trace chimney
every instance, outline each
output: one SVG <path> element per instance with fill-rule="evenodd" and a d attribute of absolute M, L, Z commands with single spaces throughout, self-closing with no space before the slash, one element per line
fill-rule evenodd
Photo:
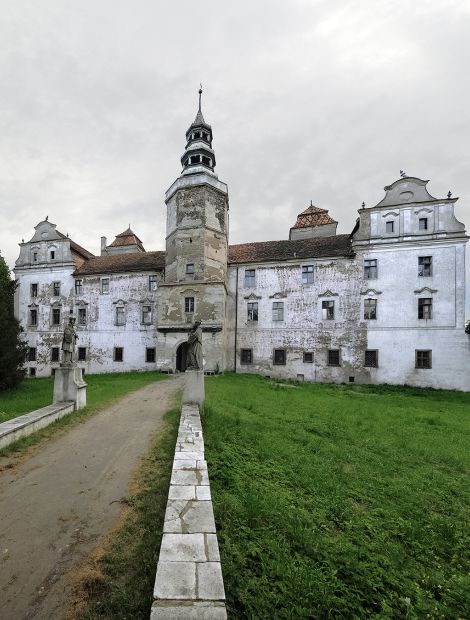
<path fill-rule="evenodd" d="M 101 255 L 103 255 L 107 253 L 106 251 L 106 247 L 107 241 L 105 236 L 102 236 L 101 239 Z"/>

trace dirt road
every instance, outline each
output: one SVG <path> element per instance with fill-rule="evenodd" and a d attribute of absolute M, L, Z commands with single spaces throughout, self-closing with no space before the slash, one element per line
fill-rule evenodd
<path fill-rule="evenodd" d="M 0 619 L 5 620 L 60 620 L 63 616 L 63 609 L 67 594 L 65 573 L 82 559 L 96 544 L 98 538 L 109 530 L 117 519 L 120 509 L 120 499 L 128 493 L 129 475 L 147 449 L 151 439 L 161 427 L 163 413 L 173 405 L 175 395 L 182 386 L 180 379 L 171 379 L 152 384 L 125 397 L 118 402 L 53 440 L 12 471 L 0 474 Z"/>

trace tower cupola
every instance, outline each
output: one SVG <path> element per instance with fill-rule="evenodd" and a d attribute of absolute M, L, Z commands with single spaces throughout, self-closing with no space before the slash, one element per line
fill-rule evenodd
<path fill-rule="evenodd" d="M 211 126 L 205 122 L 201 108 L 201 104 L 202 86 L 199 90 L 199 108 L 195 119 L 189 128 L 186 133 L 186 144 L 185 151 L 181 159 L 182 167 L 183 165 L 182 175 L 188 175 L 203 172 L 208 172 L 215 176 L 214 169 L 216 163 L 215 156 L 212 146 L 213 135 Z"/>

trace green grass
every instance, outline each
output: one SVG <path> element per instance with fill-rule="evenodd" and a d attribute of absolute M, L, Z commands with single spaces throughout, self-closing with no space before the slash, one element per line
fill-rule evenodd
<path fill-rule="evenodd" d="M 104 553 L 92 567 L 85 567 L 76 591 L 74 606 L 69 617 L 84 620 L 108 619 L 113 620 L 148 620 L 153 597 L 153 588 L 163 528 L 163 521 L 166 505 L 180 413 L 176 407 L 165 414 L 166 425 L 144 460 L 136 478 L 136 492 L 131 496 L 125 498 L 125 502 L 131 509 L 120 529 L 111 536 L 111 543 Z"/>
<path fill-rule="evenodd" d="M 292 387 L 251 375 L 227 375 L 206 380 L 206 405 L 203 419 L 204 435 L 230 618 L 470 618 L 469 508 L 470 504 L 470 394 L 454 392 L 380 386 L 343 386 L 300 384 Z"/>
<path fill-rule="evenodd" d="M 48 427 L 14 443 L 0 451 L 1 456 L 7 454 L 21 450 L 28 446 L 36 443 L 44 437 L 48 437 L 67 425 L 78 422 L 99 410 L 109 405 L 129 392 L 136 390 L 153 382 L 167 378 L 167 375 L 154 372 L 130 372 L 128 373 L 114 373 L 95 375 L 86 375 L 85 380 L 87 384 L 87 406 L 83 409 L 60 419 Z M 0 392 L 0 423 L 24 414 L 52 403 L 53 389 L 53 378 L 25 379 L 17 389 Z"/>

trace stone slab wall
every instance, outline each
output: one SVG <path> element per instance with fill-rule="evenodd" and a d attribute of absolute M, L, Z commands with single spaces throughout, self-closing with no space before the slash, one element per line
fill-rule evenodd
<path fill-rule="evenodd" d="M 198 405 L 187 404 L 182 406 L 181 417 L 174 459 L 160 552 L 154 589 L 154 601 L 151 613 L 151 620 L 182 619 L 207 619 L 222 620 L 226 618 L 225 594 L 212 505 L 207 464 L 204 458 L 204 443 Z"/>

